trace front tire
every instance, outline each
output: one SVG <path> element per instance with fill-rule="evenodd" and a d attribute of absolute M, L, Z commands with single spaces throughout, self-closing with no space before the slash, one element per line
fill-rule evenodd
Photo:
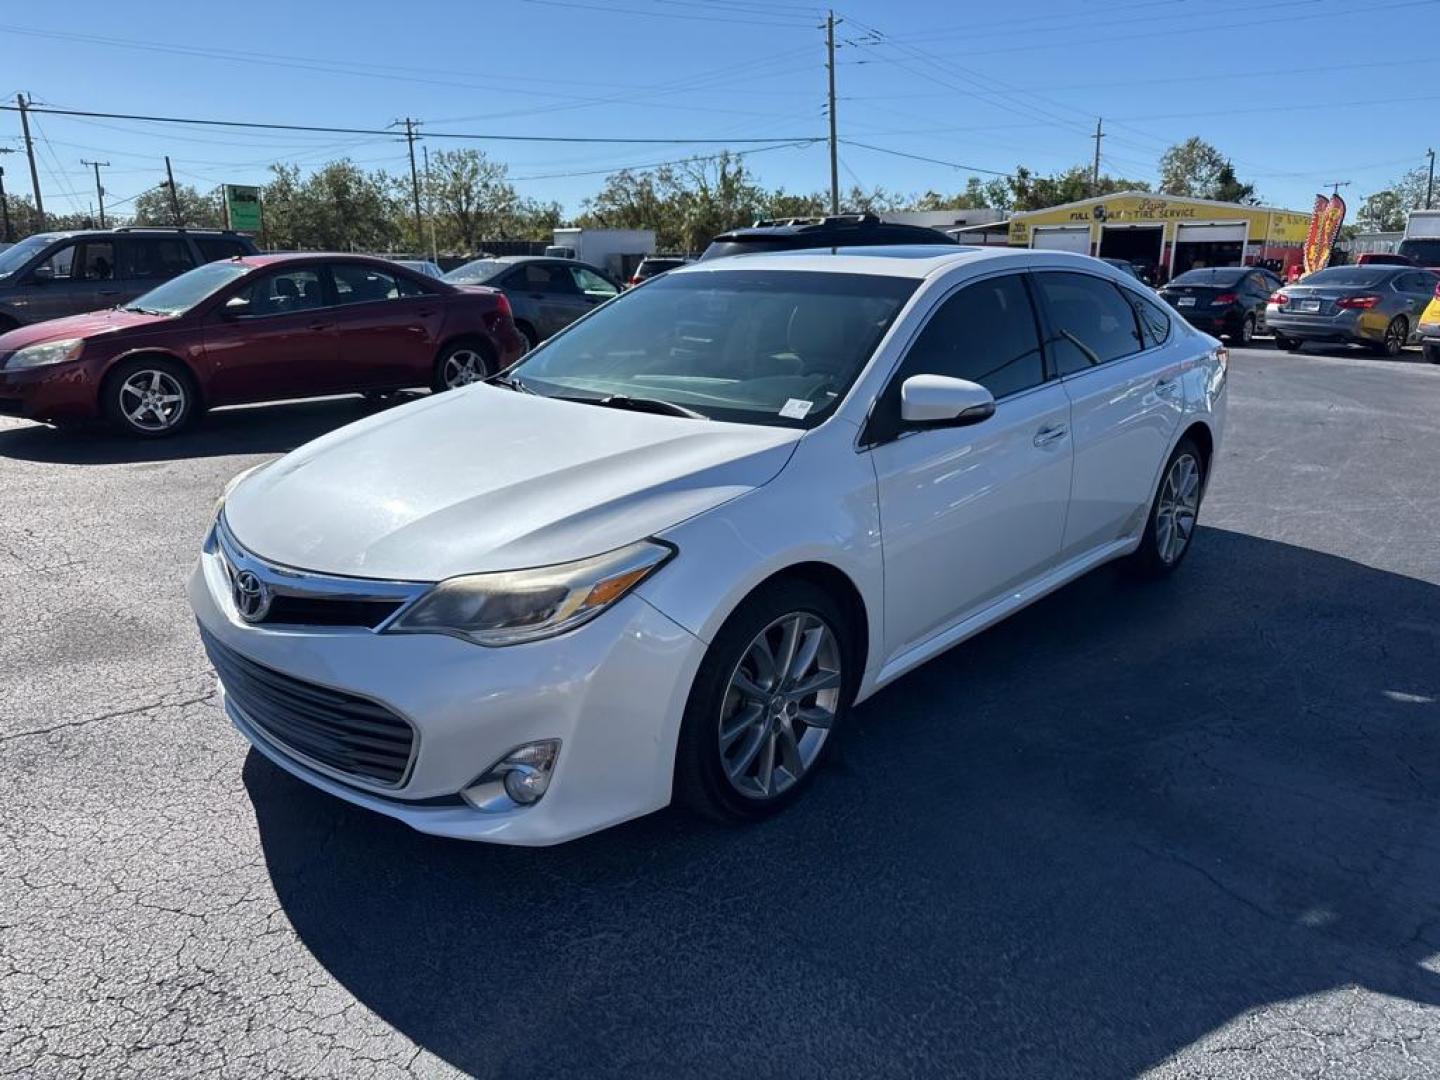
<path fill-rule="evenodd" d="M 1196 444 L 1187 436 L 1178 443 L 1167 462 L 1154 497 L 1140 546 L 1129 560 L 1130 569 L 1141 577 L 1155 579 L 1166 576 L 1177 568 L 1191 547 L 1206 480 L 1206 461 Z"/>
<path fill-rule="evenodd" d="M 786 578 L 745 599 L 725 623 L 707 651 L 694 682 L 682 722 L 675 768 L 676 799 L 704 816 L 723 821 L 755 820 L 777 812 L 797 798 L 816 773 L 847 713 L 858 683 L 854 629 L 844 609 L 829 593 L 806 581 Z"/>
<path fill-rule="evenodd" d="M 139 438 L 159 438 L 172 436 L 188 426 L 200 410 L 198 392 L 192 375 L 182 363 L 160 357 L 139 357 L 120 364 L 108 375 L 102 388 L 102 409 L 108 421 L 120 433 Z"/>

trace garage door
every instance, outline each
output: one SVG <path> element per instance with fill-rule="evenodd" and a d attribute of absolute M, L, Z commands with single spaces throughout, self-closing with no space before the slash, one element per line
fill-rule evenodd
<path fill-rule="evenodd" d="M 1032 233 L 1031 247 L 1036 249 L 1057 250 L 1088 254 L 1090 250 L 1090 226 L 1053 226 L 1051 227 L 1036 227 Z"/>
<path fill-rule="evenodd" d="M 1176 241 L 1180 243 L 1193 242 L 1220 243 L 1226 242 L 1243 243 L 1246 239 L 1246 224 L 1242 222 L 1210 225 L 1179 225 Z"/>

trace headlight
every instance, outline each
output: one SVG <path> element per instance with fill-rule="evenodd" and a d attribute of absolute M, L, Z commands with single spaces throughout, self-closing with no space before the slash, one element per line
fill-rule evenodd
<path fill-rule="evenodd" d="M 579 626 L 600 614 L 660 567 L 675 553 L 673 547 L 654 541 L 642 541 L 602 555 L 570 563 L 524 570 L 471 575 L 444 580 L 423 596 L 385 631 L 392 633 L 442 633 L 458 636 L 484 646 L 505 646 L 554 636 Z"/>
<path fill-rule="evenodd" d="M 8 370 L 15 370 L 42 367 L 78 359 L 85 345 L 83 337 L 49 342 L 20 349 L 13 353 L 5 365 Z"/>

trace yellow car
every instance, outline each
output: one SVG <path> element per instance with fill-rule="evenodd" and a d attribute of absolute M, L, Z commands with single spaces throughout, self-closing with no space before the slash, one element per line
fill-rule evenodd
<path fill-rule="evenodd" d="M 1417 330 L 1420 337 L 1424 358 L 1431 363 L 1440 363 L 1440 284 L 1437 284 L 1435 294 L 1421 315 Z"/>

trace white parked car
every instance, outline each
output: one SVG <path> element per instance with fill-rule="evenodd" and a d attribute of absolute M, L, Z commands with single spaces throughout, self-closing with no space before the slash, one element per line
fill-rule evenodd
<path fill-rule="evenodd" d="M 434 834 L 520 844 L 561 842 L 682 800 L 714 815 L 743 819 L 774 811 L 801 792 L 854 704 L 923 662 L 1094 567 L 1123 556 L 1149 575 L 1170 572 L 1187 553 L 1224 423 L 1227 355 L 1217 341 L 1186 326 L 1132 278 L 1093 259 L 1056 252 L 923 247 L 800 252 L 709 261 L 676 270 L 597 309 L 491 382 L 417 401 L 340 429 L 231 483 L 189 589 L 232 721 L 270 759 L 316 787 Z"/>

